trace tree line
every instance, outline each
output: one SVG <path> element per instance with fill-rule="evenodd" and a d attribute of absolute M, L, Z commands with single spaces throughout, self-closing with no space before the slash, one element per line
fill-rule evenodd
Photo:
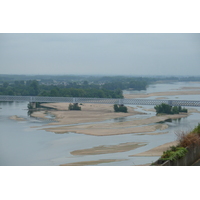
<path fill-rule="evenodd" d="M 121 89 L 109 90 L 104 88 L 96 87 L 87 87 L 88 83 L 86 82 L 81 86 L 83 87 L 75 88 L 71 87 L 69 88 L 62 85 L 42 85 L 37 82 L 39 81 L 34 80 L 30 80 L 28 81 L 15 81 L 14 84 L 8 84 L 8 82 L 4 82 L 0 88 L 0 95 L 4 95 L 25 96 L 50 96 L 57 97 L 55 96 L 66 97 L 85 97 L 106 98 L 123 98 L 122 90 Z"/>

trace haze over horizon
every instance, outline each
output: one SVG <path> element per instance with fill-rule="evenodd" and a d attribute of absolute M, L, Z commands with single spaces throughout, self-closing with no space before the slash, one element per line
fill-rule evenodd
<path fill-rule="evenodd" d="M 43 33 L 39 34 L 31 33 L 24 34 L 18 33 L 0 33 L 0 74 L 17 74 L 40 75 L 66 75 L 70 74 L 75 75 L 111 75 L 154 76 L 158 75 L 165 76 L 169 75 L 180 76 L 196 76 L 200 75 L 200 34 L 196 33 L 191 34 L 189 33 L 150 33 L 97 33 Z"/>

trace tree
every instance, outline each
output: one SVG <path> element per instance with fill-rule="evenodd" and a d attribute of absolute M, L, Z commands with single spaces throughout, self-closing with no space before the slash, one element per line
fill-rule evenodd
<path fill-rule="evenodd" d="M 154 107 L 156 111 L 157 114 L 162 113 L 168 114 L 172 114 L 171 108 L 172 108 L 170 105 L 163 103 L 159 105 L 157 105 Z"/>
<path fill-rule="evenodd" d="M 179 109 L 180 111 L 179 107 L 175 106 L 173 107 L 172 108 L 172 113 L 175 114 L 179 114 Z"/>
<path fill-rule="evenodd" d="M 77 103 L 71 104 L 71 102 L 68 107 L 69 110 L 81 110 L 81 107 L 77 105 L 79 104 Z"/>
<path fill-rule="evenodd" d="M 8 82 L 4 82 L 3 84 L 3 88 L 7 88 L 9 85 L 9 83 Z"/>
<path fill-rule="evenodd" d="M 119 105 L 119 107 L 116 103 L 114 106 L 114 111 L 117 112 L 122 112 L 127 113 L 128 110 L 126 106 L 122 105 Z"/>
<path fill-rule="evenodd" d="M 35 80 L 33 80 L 30 84 L 29 88 L 30 86 L 30 95 L 37 96 L 39 93 L 39 85 L 37 81 Z"/>
<path fill-rule="evenodd" d="M 161 113 L 166 114 L 179 114 L 179 112 L 187 112 L 187 109 L 183 108 L 185 109 L 182 109 L 181 106 L 175 106 L 173 107 L 167 104 L 161 103 L 163 104 L 157 105 L 154 107 L 156 111 L 157 114 Z"/>
<path fill-rule="evenodd" d="M 114 110 L 115 112 L 119 112 L 119 109 L 117 104 L 114 104 Z"/>

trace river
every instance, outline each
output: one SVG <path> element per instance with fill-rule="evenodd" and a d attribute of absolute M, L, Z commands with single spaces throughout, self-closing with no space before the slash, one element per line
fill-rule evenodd
<path fill-rule="evenodd" d="M 194 128 L 200 121 L 200 113 L 193 113 L 187 117 L 180 120 L 175 120 L 163 122 L 170 126 L 162 132 L 169 132 L 166 134 L 155 135 L 135 134 L 130 134 L 107 136 L 95 136 L 73 133 L 61 134 L 57 134 L 43 130 L 31 128 L 33 126 L 41 126 L 47 124 L 54 119 L 50 118 L 44 120 L 31 117 L 27 115 L 27 106 L 28 102 L 0 102 L 0 124 L 1 128 L 0 135 L 0 166 L 57 166 L 61 164 L 89 161 L 101 161 L 94 165 L 102 166 L 128 166 L 141 165 L 153 162 L 159 158 L 157 157 L 129 157 L 132 155 L 146 151 L 163 144 L 176 140 L 176 136 L 175 132 L 180 131 L 188 131 Z M 70 152 L 77 150 L 93 148 L 93 147 L 115 145 L 128 142 L 142 142 L 147 145 L 135 149 L 123 152 L 92 155 L 72 155 Z M 175 91 L 185 87 L 200 87 L 200 83 L 184 82 L 176 82 L 172 83 L 158 84 L 151 85 L 144 91 L 124 91 L 124 93 L 137 93 L 144 94 L 158 92 Z M 200 95 L 177 95 L 175 96 L 166 96 L 164 97 L 170 99 L 189 100 L 200 100 Z M 145 111 L 147 115 L 142 116 L 126 117 L 114 120 L 132 120 L 143 117 L 155 116 L 155 112 Z M 23 121 L 19 121 L 11 120 L 10 117 L 15 115 L 26 119 Z M 153 107 L 151 106 L 136 107 L 138 111 L 144 111 L 143 109 L 148 109 Z M 154 99 L 159 96 L 149 97 L 149 98 Z M 109 162 L 102 162 L 105 160 L 112 160 Z M 197 106 L 193 108 L 200 110 Z"/>

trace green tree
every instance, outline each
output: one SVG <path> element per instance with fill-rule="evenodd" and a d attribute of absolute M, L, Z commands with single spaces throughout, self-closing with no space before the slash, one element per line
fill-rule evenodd
<path fill-rule="evenodd" d="M 179 114 L 179 107 L 175 106 L 173 107 L 172 108 L 172 113 L 175 114 Z"/>
<path fill-rule="evenodd" d="M 114 104 L 114 111 L 117 112 L 122 112 L 127 113 L 128 111 L 127 107 L 123 105 L 120 105 Z"/>
<path fill-rule="evenodd" d="M 4 82 L 3 84 L 3 88 L 7 88 L 9 85 L 9 83 L 8 82 Z"/>
<path fill-rule="evenodd" d="M 35 80 L 33 80 L 30 84 L 29 88 L 30 92 L 30 95 L 35 96 L 37 96 L 39 93 L 39 85 L 37 81 Z"/>
<path fill-rule="evenodd" d="M 172 114 L 172 110 L 171 112 L 172 107 L 170 105 L 163 103 L 159 105 L 157 105 L 154 107 L 156 111 L 157 114 L 162 113 L 168 114 Z"/>

